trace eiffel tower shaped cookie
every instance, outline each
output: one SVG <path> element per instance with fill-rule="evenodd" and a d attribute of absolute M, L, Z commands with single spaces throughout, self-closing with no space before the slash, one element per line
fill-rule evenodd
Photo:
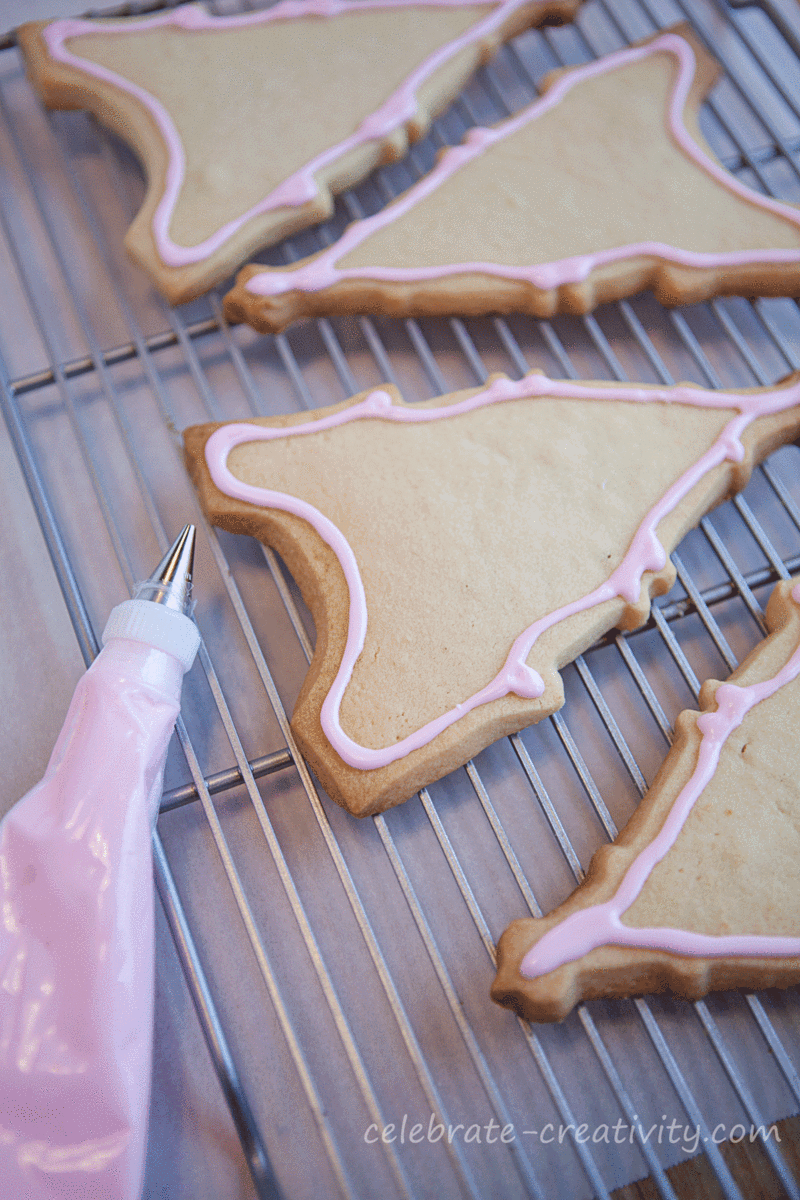
<path fill-rule="evenodd" d="M 544 318 L 558 312 L 585 313 L 596 305 L 650 288 L 667 305 L 691 303 L 717 295 L 800 295 L 800 209 L 753 192 L 720 166 L 705 143 L 698 126 L 699 105 L 717 76 L 717 66 L 684 25 L 594 62 L 549 75 L 542 98 L 495 128 L 470 130 L 462 144 L 443 153 L 434 169 L 384 210 L 351 225 L 337 242 L 315 255 L 284 268 L 247 266 L 226 298 L 227 316 L 275 333 L 300 316 L 364 312 L 410 315 L 525 311 Z"/>
<path fill-rule="evenodd" d="M 714 989 L 784 987 L 800 981 L 800 739 L 800 582 L 778 584 L 766 612 L 770 635 L 724 684 L 709 680 L 700 693 L 701 712 L 685 711 L 678 718 L 674 743 L 655 782 L 616 841 L 595 853 L 585 880 L 565 903 L 546 918 L 518 920 L 504 932 L 498 947 L 498 973 L 491 992 L 496 1001 L 533 1020 L 558 1020 L 582 999 L 666 991 L 694 1000 Z"/>
<path fill-rule="evenodd" d="M 267 10 L 234 16 L 213 16 L 194 3 L 143 17 L 100 20 L 82 19 L 27 23 L 17 31 L 31 80 L 49 108 L 87 108 L 137 151 L 147 174 L 147 193 L 125 240 L 128 251 L 174 304 L 206 291 L 257 250 L 330 215 L 333 194 L 355 183 L 377 164 L 398 158 L 458 93 L 472 71 L 504 41 L 531 25 L 571 19 L 582 0 L 489 0 L 488 4 L 453 0 L 284 0 Z"/>
<path fill-rule="evenodd" d="M 667 590 L 675 575 L 667 554 L 708 509 L 745 484 L 753 464 L 800 430 L 800 374 L 773 388 L 725 393 L 685 385 L 661 387 L 555 381 L 535 372 L 515 382 L 498 375 L 481 388 L 409 405 L 388 385 L 313 413 L 231 424 L 194 426 L 184 432 L 188 464 L 209 520 L 227 529 L 256 536 L 280 552 L 301 589 L 317 625 L 315 654 L 291 721 L 296 739 L 332 797 L 358 816 L 383 810 L 458 766 L 492 741 L 552 713 L 564 702 L 559 670 L 612 627 L 634 628 L 647 618 L 650 596 Z"/>

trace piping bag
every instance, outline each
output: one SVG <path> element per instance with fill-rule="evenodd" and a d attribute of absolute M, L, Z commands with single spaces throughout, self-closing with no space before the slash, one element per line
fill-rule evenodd
<path fill-rule="evenodd" d="M 18 1200 L 136 1200 L 142 1191 L 151 1075 L 154 975 L 152 835 L 161 796 L 166 752 L 179 709 L 182 678 L 194 660 L 201 639 L 189 615 L 195 528 L 188 524 L 151 577 L 137 588 L 136 596 L 113 609 L 103 635 L 104 648 L 79 682 L 43 779 L 0 822 L 0 1195 Z"/>

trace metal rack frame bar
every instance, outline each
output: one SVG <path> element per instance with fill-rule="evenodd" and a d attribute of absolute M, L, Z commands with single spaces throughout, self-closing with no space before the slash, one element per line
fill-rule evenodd
<path fill-rule="evenodd" d="M 208 531 L 214 557 L 287 747 L 248 761 L 206 648 L 201 659 L 236 765 L 205 779 L 183 723 L 178 734 L 194 782 L 165 795 L 164 812 L 199 798 L 253 950 L 342 1194 L 349 1193 L 349 1180 L 210 796 L 243 784 L 257 817 L 367 1109 L 380 1127 L 380 1105 L 255 780 L 291 766 L 297 770 L 431 1110 L 446 1122 L 442 1101 L 313 782 L 294 744 L 283 704 L 216 535 Z M 185 324 L 181 313 L 164 308 L 169 330 L 144 338 L 104 250 L 98 220 L 83 192 L 74 165 L 62 145 L 62 154 L 91 236 L 115 283 L 116 298 L 133 335 L 131 342 L 103 351 L 77 299 L 74 306 L 90 354 L 60 364 L 1 209 L 0 222 L 51 365 L 12 383 L 0 362 L 4 413 L 85 660 L 97 651 L 97 642 L 15 399 L 49 385 L 57 386 L 125 580 L 134 583 L 130 561 L 83 436 L 68 381 L 94 373 L 110 406 L 146 511 L 160 546 L 168 540 L 107 369 L 138 358 L 166 420 L 172 420 L 153 355 L 177 345 L 209 414 L 216 416 L 214 397 L 196 351 L 196 342 L 211 334 L 220 334 L 252 409 L 256 412 L 257 387 L 214 296 L 212 319 Z M 266 1152 L 239 1081 L 161 843 L 155 849 L 159 890 L 216 1070 L 230 1105 L 259 1196 L 277 1196 Z M 763 629 L 762 610 L 753 592 L 757 578 L 788 577 L 790 570 L 746 501 L 737 498 L 736 509 L 771 568 L 747 579 L 733 561 L 707 517 L 701 527 L 731 581 L 729 588 L 700 592 L 676 555 L 677 573 L 692 606 L 729 668 L 736 660 L 710 608 L 725 595 L 739 595 Z M 461 1008 L 443 956 L 385 817 L 376 817 L 376 827 L 486 1095 L 501 1120 L 509 1115 L 491 1068 Z M 490 959 L 495 957 L 488 925 L 426 788 L 419 799 Z M 539 906 L 475 763 L 465 769 L 489 825 L 532 914 L 540 915 Z M 584 656 L 575 669 L 639 794 L 646 790 L 644 777 Z M 509 739 L 521 768 L 577 881 L 583 876 L 579 860 L 520 736 Z M 646 1000 L 633 1004 L 687 1113 L 704 1130 L 707 1124 Z M 592 807 L 610 839 L 617 828 L 565 719 L 557 713 L 551 723 Z M 693 1007 L 724 1070 L 750 1119 L 761 1125 L 760 1112 L 706 1002 Z M 633 1102 L 585 1004 L 578 1017 L 623 1113 L 633 1120 Z M 748 1009 L 795 1096 L 800 1100 L 800 1076 L 759 999 L 749 995 Z M 617 634 L 612 639 L 663 735 L 669 739 L 669 724 L 628 640 Z M 526 1042 L 563 1120 L 575 1120 L 537 1032 L 523 1023 Z M 404 328 L 434 391 L 447 391 L 445 379 L 418 321 L 407 320 Z M 304 652 L 310 656 L 311 645 L 276 556 L 265 550 L 265 560 Z M 699 682 L 668 623 L 667 610 L 654 609 L 653 622 L 688 686 L 696 694 Z M 328 356 L 346 390 L 358 390 L 332 322 L 316 323 Z M 724 305 L 710 305 L 727 337 L 760 383 L 767 378 Z M 638 345 L 664 383 L 670 375 L 630 304 L 617 306 Z M 719 385 L 713 368 L 682 314 L 671 314 L 678 337 L 713 387 Z M 588 336 L 616 380 L 627 376 L 596 317 L 583 319 Z M 17 141 L 16 151 L 65 281 L 70 284 L 70 271 Z M 285 335 L 274 339 L 280 358 L 303 406 L 314 402 Z M 449 321 L 455 340 L 477 381 L 488 374 L 464 321 Z M 358 322 L 370 351 L 388 379 L 392 380 L 391 362 L 372 321 L 364 317 Z M 569 378 L 579 377 L 551 322 L 542 322 L 541 335 Z M 705 1149 L 726 1197 L 740 1194 L 713 1139 Z M 506 351 L 520 372 L 527 369 L 526 359 L 504 318 L 492 322 Z M 609 1195 L 589 1148 L 575 1143 L 574 1150 L 597 1196 Z M 712 108 L 748 167 L 769 191 L 762 164 L 742 145 L 713 101 Z M 671 1200 L 675 1190 L 648 1143 L 640 1147 L 660 1194 Z M 515 1166 L 530 1195 L 544 1196 L 528 1156 L 512 1143 Z M 769 1142 L 763 1148 L 788 1195 L 800 1195 L 780 1152 Z M 477 1186 L 458 1144 L 449 1148 L 452 1164 L 466 1191 L 477 1198 Z M 789 364 L 797 365 L 797 357 L 756 302 L 751 306 Z M 399 1194 L 415 1193 L 396 1151 L 384 1151 Z M 800 530 L 800 511 L 767 465 L 764 476 Z M 765 122 L 775 146 L 800 179 L 792 148 Z M 763 117 L 746 87 L 728 70 L 735 88 L 763 123 Z M 351 193 L 342 198 L 351 215 L 359 215 L 358 200 Z M 488 70 L 485 81 L 502 107 L 504 98 Z M 0 93 L 0 117 L 17 136 Z M 386 200 L 394 194 L 381 171 L 377 177 Z M 621 23 L 603 1 L 608 18 L 626 38 Z M 465 98 L 458 106 L 474 124 L 474 112 Z M 512 46 L 509 57 L 525 67 Z M 685 612 L 675 605 L 671 620 Z M 116 153 L 102 134 L 107 153 Z M 578 25 L 590 53 L 592 44 Z M 409 159 L 419 167 L 416 150 Z"/>

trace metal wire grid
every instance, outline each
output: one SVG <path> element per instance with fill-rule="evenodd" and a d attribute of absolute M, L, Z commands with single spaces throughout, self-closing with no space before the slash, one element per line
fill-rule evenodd
<path fill-rule="evenodd" d="M 641 1138 L 614 1157 L 569 1135 L 555 1153 L 518 1134 L 523 1128 L 622 1121 L 628 1126 L 677 1111 L 699 1134 L 723 1196 L 741 1195 L 711 1131 L 719 1115 L 758 1127 L 800 1107 L 796 994 L 713 998 L 690 1007 L 654 999 L 584 1006 L 560 1028 L 533 1028 L 491 1008 L 486 998 L 496 937 L 511 917 L 548 909 L 568 892 L 602 837 L 613 838 L 654 772 L 678 710 L 696 698 L 701 678 L 730 670 L 764 630 L 761 602 L 772 583 L 800 566 L 797 447 L 766 463 L 744 495 L 703 523 L 675 557 L 680 585 L 641 634 L 610 637 L 566 673 L 567 706 L 549 722 L 499 744 L 398 811 L 356 825 L 321 797 L 292 740 L 286 714 L 312 644 L 308 617 L 278 559 L 207 529 L 198 570 L 199 620 L 205 643 L 187 690 L 155 847 L 157 884 L 199 1017 L 260 1195 L 548 1196 L 595 1195 L 647 1173 L 665 1198 L 675 1194 L 664 1168 L 683 1153 Z M 175 311 L 152 298 L 120 257 L 110 228 L 136 207 L 140 184 L 124 150 L 80 116 L 57 114 L 32 143 L 13 74 L 0 91 L 1 152 L 19 192 L 0 211 L 5 249 L 38 342 L 35 370 L 2 366 L 4 412 L 86 661 L 91 660 L 108 606 L 85 543 L 86 522 L 114 551 L 121 586 L 129 590 L 150 559 L 148 542 L 164 549 L 191 501 L 175 452 L 174 432 L 190 421 L 315 406 L 387 379 L 412 398 L 482 381 L 497 368 L 518 374 L 537 364 L 564 376 L 674 380 L 676 369 L 709 386 L 766 383 L 800 366 L 800 320 L 794 304 L 732 301 L 667 314 L 645 297 L 576 321 L 320 321 L 270 340 L 226 327 L 217 295 Z M 707 107 L 726 164 L 768 192 L 799 178 L 800 114 L 788 74 L 759 13 L 732 18 L 723 4 L 589 3 L 577 28 L 518 38 L 404 163 L 345 196 L 330 224 L 275 251 L 287 261 L 335 235 L 342 222 L 381 204 L 427 165 L 437 146 L 529 99 L 541 69 L 601 53 L 684 15 L 711 44 L 727 71 L 725 96 Z M 409 1111 L 440 1124 L 515 1126 L 510 1143 L 443 1138 L 431 1145 L 363 1141 Z M 231 956 L 245 979 L 249 1015 L 242 1017 L 239 985 L 219 958 L 220 928 L 207 925 L 208 893 L 190 873 L 201 862 L 216 906 L 235 919 Z M 48 439 L 55 427 L 81 455 L 68 486 L 57 477 L 64 460 Z M 800 1193 L 774 1140 L 761 1147 L 786 1195 Z M 73 297 L 70 318 L 48 312 L 48 288 Z M 54 181 L 42 177 L 41 140 L 57 163 Z M 167 477 L 153 476 L 150 438 Z M 275 718 L 246 715 L 243 697 Z M 283 1093 L 290 1100 L 293 1125 L 281 1118 Z M 98 315 L 99 290 L 116 316 Z M 261 1053 L 274 1079 L 265 1087 Z"/>

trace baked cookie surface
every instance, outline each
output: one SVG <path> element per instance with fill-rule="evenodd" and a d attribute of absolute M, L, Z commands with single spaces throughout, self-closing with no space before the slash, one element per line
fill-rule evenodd
<path fill-rule="evenodd" d="M 188 428 L 184 435 L 188 464 L 209 520 L 231 531 L 252 534 L 278 550 L 297 581 L 316 623 L 317 647 L 292 720 L 296 739 L 332 797 L 358 816 L 383 810 L 463 763 L 489 743 L 553 712 L 564 702 L 559 670 L 612 627 L 634 628 L 647 618 L 651 595 L 667 591 L 675 575 L 667 554 L 706 511 L 746 483 L 753 464 L 800 429 L 800 381 L 796 376 L 772 389 L 717 393 L 686 385 L 669 388 L 554 381 L 535 373 L 515 382 L 497 375 L 485 387 L 408 405 L 392 387 L 373 389 L 343 404 L 309 414 Z"/>
<path fill-rule="evenodd" d="M 508 0 L 468 4 L 455 0 L 284 0 L 268 10 L 229 17 L 213 16 L 194 3 L 146 17 L 32 22 L 17 31 L 32 82 L 49 108 L 87 108 L 136 150 L 147 174 L 147 193 L 125 240 L 130 253 L 172 303 L 198 295 L 229 275 L 248 255 L 330 215 L 333 193 L 355 183 L 377 164 L 398 158 L 458 93 L 474 69 L 504 41 L 532 24 L 571 19 L 582 0 Z"/>
<path fill-rule="evenodd" d="M 462 144 L 445 151 L 432 171 L 381 212 L 350 225 L 339 240 L 319 253 L 284 268 L 246 266 L 226 299 L 226 314 L 264 331 L 278 331 L 301 316 L 364 312 L 408 315 L 526 311 L 543 318 L 558 312 L 585 313 L 597 305 L 649 288 L 667 305 L 691 303 L 719 295 L 797 295 L 800 291 L 800 210 L 753 192 L 720 166 L 699 132 L 698 115 L 701 102 L 717 77 L 717 66 L 685 25 L 583 66 L 555 72 L 545 79 L 543 97 L 495 128 L 470 130 Z"/>
<path fill-rule="evenodd" d="M 770 635 L 724 684 L 709 680 L 700 691 L 701 712 L 683 711 L 676 724 L 676 739 L 654 783 L 615 843 L 596 852 L 584 881 L 566 902 L 545 918 L 517 920 L 504 932 L 498 947 L 498 973 L 491 992 L 496 1001 L 533 1020 L 561 1020 L 582 999 L 666 991 L 694 1000 L 715 989 L 785 987 L 800 981 L 800 757 L 795 734 L 800 711 L 800 583 L 783 582 L 774 591 L 766 613 Z"/>

